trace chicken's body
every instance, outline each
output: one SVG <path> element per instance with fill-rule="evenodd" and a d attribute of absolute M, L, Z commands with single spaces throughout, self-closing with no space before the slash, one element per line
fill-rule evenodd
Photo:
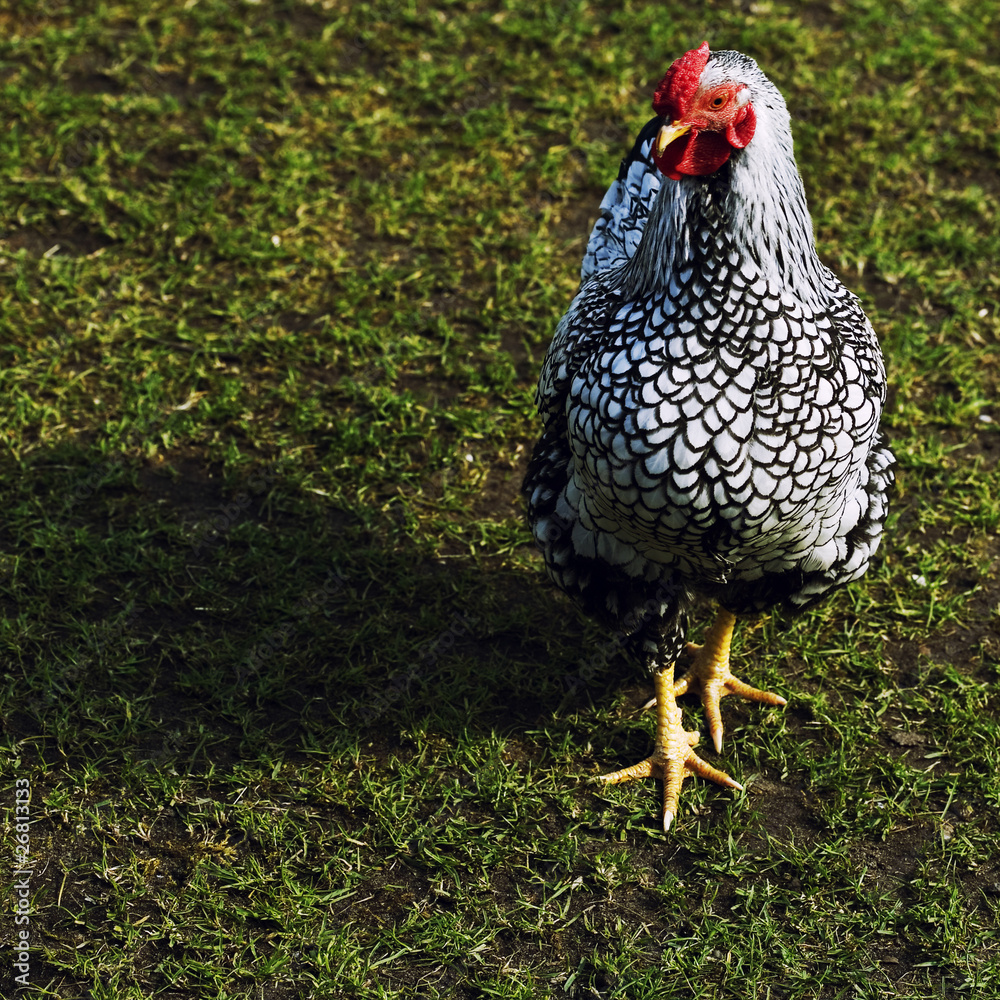
<path fill-rule="evenodd" d="M 536 400 L 545 425 L 524 483 L 530 522 L 552 579 L 603 621 L 634 635 L 655 673 L 669 669 L 684 646 L 688 609 L 696 593 L 714 597 L 727 613 L 755 613 L 780 602 L 798 608 L 863 575 L 880 540 L 893 459 L 877 430 L 886 388 L 884 366 L 875 335 L 857 300 L 817 258 L 801 180 L 793 159 L 789 119 L 782 97 L 751 60 L 733 51 L 710 54 L 706 46 L 683 57 L 701 73 L 671 105 L 667 76 L 667 114 L 647 124 L 604 200 L 584 258 L 581 288 L 556 331 L 543 366 Z M 686 126 L 679 111 L 718 92 L 731 94 L 736 111 L 750 104 L 750 139 L 734 145 L 720 166 L 706 126 Z M 691 154 L 677 166 L 679 135 L 686 136 Z"/>

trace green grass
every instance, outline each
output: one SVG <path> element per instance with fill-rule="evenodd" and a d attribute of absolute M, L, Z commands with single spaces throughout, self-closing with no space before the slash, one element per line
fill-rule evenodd
<path fill-rule="evenodd" d="M 5 121 L 0 149 L 0 443 L 0 762 L 7 858 L 15 859 L 15 782 L 30 783 L 30 996 L 76 998 L 693 998 L 991 998 L 1000 994 L 1000 638 L 1000 277 L 998 14 L 973 0 L 725 4 L 462 3 L 23 2 L 0 12 L 0 73 Z M 668 62 L 704 39 L 751 53 L 787 96 L 821 254 L 862 297 L 885 346 L 892 388 L 885 420 L 901 465 L 885 546 L 867 579 L 798 619 L 741 628 L 734 653 L 746 679 L 790 697 L 785 711 L 726 702 L 723 765 L 748 787 L 742 795 L 690 781 L 669 837 L 658 828 L 654 782 L 603 789 L 585 779 L 643 756 L 651 741 L 647 679 L 546 583 L 516 495 L 537 426 L 531 395 L 548 338 L 574 291 L 587 228 Z M 15 875 L 0 926 L 5 956 L 17 940 Z"/>

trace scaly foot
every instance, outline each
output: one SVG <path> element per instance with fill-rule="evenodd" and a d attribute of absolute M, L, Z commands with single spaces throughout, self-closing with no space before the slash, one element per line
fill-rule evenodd
<path fill-rule="evenodd" d="M 735 677 L 730 671 L 729 657 L 732 634 L 736 619 L 730 612 L 720 608 L 716 619 L 706 634 L 704 644 L 700 646 L 689 643 L 685 651 L 693 655 L 694 661 L 682 678 L 673 685 L 675 697 L 687 693 L 700 693 L 707 718 L 710 734 L 717 752 L 721 752 L 723 732 L 720 707 L 720 699 L 729 694 L 735 694 L 747 699 L 774 706 L 785 706 L 786 700 L 779 695 L 752 687 Z"/>
<path fill-rule="evenodd" d="M 609 784 L 647 777 L 660 778 L 663 782 L 663 830 L 668 831 L 677 813 L 679 798 L 683 782 L 688 775 L 697 775 L 727 787 L 742 790 L 742 786 L 724 772 L 715 768 L 696 755 L 691 748 L 699 742 L 699 732 L 684 731 L 681 711 L 674 698 L 673 664 L 666 669 L 654 675 L 656 695 L 657 728 L 653 752 L 649 757 L 637 764 L 599 777 L 600 781 Z"/>

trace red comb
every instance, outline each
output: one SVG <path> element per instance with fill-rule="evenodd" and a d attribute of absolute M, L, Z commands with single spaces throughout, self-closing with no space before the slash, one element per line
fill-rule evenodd
<path fill-rule="evenodd" d="M 652 104 L 654 111 L 661 116 L 675 121 L 686 113 L 689 103 L 697 91 L 700 79 L 710 55 L 707 39 L 697 48 L 689 51 L 675 61 L 669 68 L 655 92 Z"/>

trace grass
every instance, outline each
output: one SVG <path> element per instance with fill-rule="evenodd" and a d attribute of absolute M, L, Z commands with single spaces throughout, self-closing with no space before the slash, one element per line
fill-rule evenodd
<path fill-rule="evenodd" d="M 970 0 L 727 4 L 447 3 L 54 2 L 8 4 L 0 19 L 3 126 L 0 211 L 0 442 L 0 772 L 13 872 L 16 788 L 29 786 L 30 996 L 115 998 L 758 998 L 995 997 L 1000 991 L 1000 701 L 1000 472 L 1000 352 L 997 14 Z M 753 54 L 787 97 L 821 254 L 861 296 L 884 342 L 892 388 L 884 422 L 901 464 L 885 547 L 866 579 L 800 618 L 741 628 L 734 654 L 750 681 L 790 696 L 783 712 L 724 702 L 728 739 L 720 763 L 748 787 L 743 795 L 691 781 L 669 837 L 658 830 L 653 782 L 602 790 L 583 779 L 644 755 L 650 742 L 646 679 L 545 583 L 516 495 L 537 426 L 531 396 L 546 344 L 573 291 L 588 225 L 668 63 L 703 38 Z M 14 953 L 19 878 L 12 876 L 0 934 L 5 953 Z"/>

